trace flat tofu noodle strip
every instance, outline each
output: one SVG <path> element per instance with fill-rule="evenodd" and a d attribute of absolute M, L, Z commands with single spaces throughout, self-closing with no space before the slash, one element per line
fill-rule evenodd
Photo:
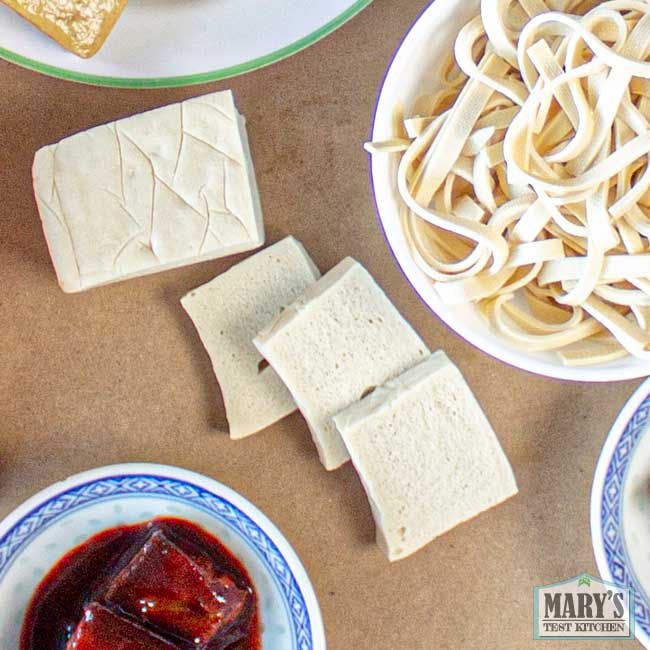
<path fill-rule="evenodd" d="M 597 74 L 604 69 L 603 64 L 597 61 L 591 61 L 585 64 L 570 68 L 562 74 L 552 79 L 544 80 L 538 80 L 535 85 L 533 95 L 528 97 L 525 103 L 527 113 L 525 118 L 527 125 L 536 120 L 536 114 L 546 98 L 552 99 L 555 92 L 564 84 L 568 84 L 572 91 L 573 99 L 578 111 L 577 119 L 582 122 L 591 120 L 590 107 L 578 82 L 583 77 L 589 78 Z M 560 112 L 550 122 L 547 132 L 540 134 L 543 141 L 562 141 L 572 127 L 571 123 L 566 115 Z M 582 141 L 581 131 L 585 130 L 580 128 L 575 137 Z M 521 112 L 513 118 L 513 122 L 517 119 L 521 120 Z"/>
<path fill-rule="evenodd" d="M 564 84 L 558 86 L 550 97 L 555 96 L 564 110 L 556 115 L 565 117 L 575 131 L 574 137 L 560 147 L 548 153 L 545 157 L 548 162 L 565 162 L 573 158 L 586 148 L 593 134 L 595 123 L 591 116 L 591 109 L 578 78 L 568 80 L 566 88 Z M 528 55 L 545 82 L 550 83 L 563 76 L 563 72 L 543 39 L 528 49 Z M 575 39 L 567 48 L 567 67 L 575 56 L 575 46 L 577 41 Z M 578 66 L 570 66 L 575 74 L 585 72 L 585 68 Z M 593 69 L 588 69 L 588 74 L 593 75 L 596 70 L 596 66 L 592 66 Z M 550 138 L 555 134 L 549 133 L 546 138 Z M 558 126 L 561 120 L 557 120 Z"/>
<path fill-rule="evenodd" d="M 650 63 L 619 54 L 606 45 L 590 31 L 583 26 L 579 20 L 571 16 L 556 12 L 550 12 L 533 17 L 523 29 L 519 41 L 519 48 L 525 52 L 532 43 L 535 33 L 542 26 L 546 24 L 554 24 L 563 29 L 564 34 L 573 32 L 585 41 L 596 57 L 613 69 L 622 68 L 632 77 L 639 77 L 650 80 Z M 646 5 L 644 14 L 650 11 L 650 5 Z M 641 6 L 645 3 L 637 3 Z"/>
<path fill-rule="evenodd" d="M 535 183 L 544 190 L 557 195 L 586 190 L 607 181 L 613 176 L 639 158 L 650 153 L 650 132 L 635 137 L 603 161 L 598 163 L 579 176 L 565 179 L 554 179 L 552 182 L 528 172 L 522 167 L 520 155 L 517 151 L 518 142 L 514 137 L 509 141 L 507 135 L 504 144 L 504 155 L 507 163 L 512 165 L 517 169 L 517 173 L 527 180 L 531 184 Z M 513 126 L 519 117 L 513 122 Z"/>
<path fill-rule="evenodd" d="M 397 187 L 403 206 L 401 221 L 408 249 L 418 268 L 429 278 L 443 302 L 449 305 L 472 303 L 498 334 L 529 351 L 556 351 L 562 363 L 576 366 L 613 361 L 629 354 L 650 361 L 650 60 L 650 0 L 481 0 L 480 13 L 461 29 L 454 45 L 455 63 L 446 65 L 441 86 L 416 101 L 411 116 L 402 113 L 392 139 L 366 146 L 373 155 L 398 155 Z"/>
<path fill-rule="evenodd" d="M 425 258 L 424 256 L 413 240 L 412 230 L 407 225 L 406 232 L 406 237 L 414 260 L 416 264 L 424 274 L 437 283 L 436 286 L 444 286 L 448 280 L 449 274 L 437 270 L 435 265 L 430 258 Z M 467 271 L 455 273 L 453 277 L 462 278 L 471 278 L 476 276 L 476 271 L 471 266 Z M 482 262 L 478 261 L 476 266 L 480 266 Z"/>
<path fill-rule="evenodd" d="M 484 149 L 489 141 L 494 135 L 497 130 L 493 127 L 484 127 L 476 130 L 469 136 L 461 152 L 462 155 L 469 156 L 474 156 Z"/>
<path fill-rule="evenodd" d="M 628 253 L 633 255 L 642 254 L 645 248 L 643 241 L 639 233 L 624 220 L 620 220 L 616 225 L 617 230 L 625 248 Z"/>
<path fill-rule="evenodd" d="M 642 176 L 637 179 L 634 185 L 630 186 L 628 180 L 636 170 L 631 166 L 619 172 L 619 177 L 617 183 L 617 200 L 609 208 L 609 212 L 614 219 L 618 219 L 626 213 L 636 207 L 636 203 L 640 202 L 642 198 L 647 192 L 650 187 L 650 156 L 646 160 L 645 170 Z M 650 130 L 650 125 L 641 114 L 638 118 L 641 124 L 635 123 L 633 128 L 629 124 L 618 119 L 615 126 L 615 131 L 618 135 L 617 147 L 625 142 L 625 137 L 632 128 L 640 133 Z"/>
<path fill-rule="evenodd" d="M 478 301 L 491 296 L 498 295 L 503 292 L 509 293 L 526 285 L 536 277 L 543 264 L 539 262 L 532 265 L 530 269 L 521 276 L 517 276 L 517 269 L 509 268 L 502 269 L 494 274 L 490 274 L 485 272 L 465 279 L 446 282 L 437 284 L 436 289 L 442 301 L 447 305 L 461 304 L 467 302 Z"/>
<path fill-rule="evenodd" d="M 463 27 L 456 40 L 454 50 L 457 63 L 462 70 L 472 81 L 479 82 L 510 99 L 513 103 L 521 105 L 525 99 L 526 89 L 524 85 L 504 76 L 510 64 L 493 53 L 486 51 L 486 56 L 493 56 L 505 66 L 503 73 L 496 70 L 485 70 L 482 64 L 477 65 L 473 57 L 474 45 L 486 34 L 481 17 L 477 16 Z M 495 78 L 491 74 L 502 74 L 502 80 Z"/>
<path fill-rule="evenodd" d="M 585 238 L 589 235 L 586 227 L 572 222 L 563 214 L 543 190 L 534 183 L 532 183 L 540 202 L 549 213 L 552 220 L 566 233 L 567 237 L 578 237 Z"/>
<path fill-rule="evenodd" d="M 448 305 L 454 305 L 477 301 L 495 295 L 507 282 L 514 273 L 515 269 L 505 268 L 492 275 L 485 274 L 485 273 L 464 279 L 438 283 L 435 288 L 442 301 Z"/>
<path fill-rule="evenodd" d="M 620 66 L 612 69 L 603 84 L 595 112 L 596 127 L 595 131 L 596 136 L 590 140 L 588 147 L 576 158 L 568 164 L 568 168 L 571 173 L 578 174 L 582 173 L 592 161 L 603 142 L 613 123 L 624 95 L 628 90 L 632 75 L 628 69 Z M 650 43 L 650 15 L 646 14 L 636 25 L 621 51 L 621 55 L 628 56 L 636 55 L 642 59 L 646 56 Z"/>
<path fill-rule="evenodd" d="M 643 195 L 650 187 L 650 155 L 647 160 L 645 171 L 639 179 L 632 186 L 629 191 L 609 207 L 609 212 L 613 219 L 619 218 L 633 208 L 640 200 Z"/>
<path fill-rule="evenodd" d="M 489 145 L 483 150 L 489 167 L 492 168 L 497 166 L 504 162 L 505 158 L 504 157 L 503 146 L 503 142 L 498 142 L 491 145 Z"/>
<path fill-rule="evenodd" d="M 405 209 L 402 219 L 406 226 L 407 239 L 412 251 L 417 257 L 418 264 L 433 280 L 444 281 L 452 277 L 458 278 L 471 277 L 484 268 L 489 260 L 489 252 L 477 246 L 469 254 L 459 255 L 458 251 L 453 249 L 452 241 L 446 242 L 442 239 L 438 239 L 434 242 L 426 242 L 419 221 L 415 219 L 413 214 Z M 437 243 L 440 251 L 445 252 L 451 257 L 456 259 L 455 263 L 442 261 L 432 248 Z"/>
<path fill-rule="evenodd" d="M 640 328 L 644 330 L 650 330 L 650 307 L 643 306 L 639 305 L 632 305 L 631 308 L 632 312 L 634 315 Z"/>
<path fill-rule="evenodd" d="M 491 166 L 489 159 L 484 151 L 480 151 L 474 159 L 473 172 L 472 176 L 475 193 L 480 202 L 491 212 L 495 211 L 497 207 L 494 195 L 494 185 L 490 171 Z"/>
<path fill-rule="evenodd" d="M 565 141 L 566 135 L 572 130 L 572 124 L 567 115 L 561 111 L 557 113 L 545 131 L 540 134 L 541 144 L 554 144 L 549 152 L 544 152 L 547 162 L 566 162 L 582 152 L 588 144 L 593 134 L 595 123 L 592 117 L 592 109 L 580 83 L 580 79 L 585 77 L 591 79 L 600 75 L 606 68 L 602 63 L 595 61 L 576 66 L 570 65 L 573 56 L 575 56 L 574 48 L 570 45 L 568 49 L 567 68 L 567 73 L 545 78 L 555 93 L 566 80 L 570 92 L 572 101 L 577 111 L 577 126 L 573 138 Z M 548 92 L 547 97 L 552 98 L 552 94 Z M 535 49 L 531 52 L 535 58 Z M 538 61 L 541 66 L 543 61 Z"/>
<path fill-rule="evenodd" d="M 481 0 L 481 14 L 482 22 L 491 45 L 496 53 L 514 67 L 517 67 L 517 51 L 514 42 L 516 35 L 506 27 L 504 18 L 511 3 L 510 0 Z"/>
<path fill-rule="evenodd" d="M 594 288 L 594 294 L 599 297 L 604 299 L 610 303 L 627 306 L 635 306 L 650 307 L 650 296 L 643 291 L 631 289 L 621 289 L 607 285 L 601 285 Z"/>
<path fill-rule="evenodd" d="M 505 268 L 515 268 L 539 262 L 543 262 L 556 259 L 564 258 L 564 248 L 561 239 L 547 239 L 519 244 L 514 247 Z"/>
<path fill-rule="evenodd" d="M 481 0 L 481 15 L 482 21 L 485 26 L 485 31 L 495 52 L 513 67 L 517 68 L 517 49 L 514 42 L 517 36 L 513 31 L 506 26 L 505 18 L 512 4 L 511 0 Z M 548 11 L 548 6 L 539 0 L 523 0 L 521 4 L 524 10 L 530 17 Z"/>
<path fill-rule="evenodd" d="M 501 269 L 509 256 L 508 244 L 499 232 L 487 225 L 480 224 L 470 219 L 466 219 L 448 214 L 442 214 L 423 207 L 418 202 L 409 192 L 406 176 L 406 170 L 412 161 L 408 150 L 401 160 L 398 171 L 398 188 L 408 207 L 421 218 L 433 225 L 473 240 L 489 249 L 493 258 L 493 270 Z"/>
<path fill-rule="evenodd" d="M 535 322 L 542 323 L 536 329 L 537 333 L 547 333 L 561 329 L 565 329 L 567 325 L 568 315 L 578 313 L 582 316 L 583 312 L 581 308 L 561 308 L 548 301 L 553 296 L 549 291 L 540 289 L 534 282 L 525 288 L 524 295 L 529 310 L 523 313 Z"/>
<path fill-rule="evenodd" d="M 563 71 L 545 40 L 540 40 L 528 49 L 527 53 L 533 64 L 544 81 L 548 83 L 557 78 L 563 75 Z M 556 89 L 552 96 L 549 93 L 549 98 L 554 96 L 574 128 L 577 129 L 579 125 L 579 118 L 578 111 L 568 86 L 560 85 Z"/>
<path fill-rule="evenodd" d="M 650 97 L 650 80 L 647 79 L 633 78 L 630 85 L 630 92 L 634 95 L 639 95 L 645 97 Z"/>
<path fill-rule="evenodd" d="M 462 150 L 487 102 L 494 91 L 477 80 L 471 79 L 461 92 L 456 103 L 442 126 L 429 151 L 431 157 L 438 164 L 429 166 L 419 181 L 414 197 L 417 202 L 423 206 L 427 206 L 449 172 L 454 162 L 460 155 Z M 488 54 L 484 59 L 481 65 L 482 70 L 499 74 L 507 72 L 507 65 L 494 55 Z"/>
<path fill-rule="evenodd" d="M 448 111 L 436 117 L 424 130 L 421 135 L 416 138 L 405 154 L 412 163 L 423 154 L 424 154 L 420 165 L 410 177 L 410 182 L 414 184 L 418 182 L 425 173 L 428 166 L 432 163 L 431 144 L 439 133 L 446 120 L 448 115 Z"/>
<path fill-rule="evenodd" d="M 527 349 L 534 351 L 554 350 L 584 339 L 601 331 L 603 327 L 594 319 L 581 320 L 577 323 L 568 320 L 566 329 L 542 334 L 533 333 L 525 330 L 530 328 L 534 333 L 536 324 L 532 318 L 508 303 L 512 300 L 512 294 L 507 294 L 498 297 L 489 304 L 486 309 L 497 330 Z M 513 322 L 508 317 L 512 318 Z"/>
<path fill-rule="evenodd" d="M 540 14 L 549 11 L 549 7 L 541 0 L 518 0 L 528 15 L 532 17 Z"/>
<path fill-rule="evenodd" d="M 513 106 L 496 110 L 480 118 L 475 125 L 477 129 L 488 127 L 492 127 L 499 130 L 507 128 L 510 124 L 519 110 L 519 106 Z"/>
<path fill-rule="evenodd" d="M 536 239 L 551 218 L 551 214 L 547 209 L 542 201 L 536 200 L 526 211 L 515 226 L 512 232 L 512 240 L 524 242 L 531 242 Z"/>
<path fill-rule="evenodd" d="M 608 329 L 628 352 L 640 358 L 650 359 L 650 333 L 644 331 L 616 310 L 595 296 L 590 296 L 582 306 L 585 310 Z"/>
<path fill-rule="evenodd" d="M 557 350 L 557 354 L 565 365 L 574 367 L 608 363 L 622 358 L 628 355 L 628 351 L 624 348 L 614 339 L 607 341 L 600 341 L 592 339 L 586 339 Z"/>
<path fill-rule="evenodd" d="M 405 119 L 404 125 L 407 133 L 410 138 L 414 139 L 418 137 L 423 133 L 425 129 L 435 118 L 431 117 L 414 117 L 412 118 Z M 376 143 L 368 143 L 372 145 Z"/>
<path fill-rule="evenodd" d="M 454 214 L 461 217 L 479 222 L 482 222 L 486 214 L 485 210 L 479 205 L 468 195 L 463 195 L 454 206 L 453 210 Z"/>
<path fill-rule="evenodd" d="M 529 122 L 533 118 L 536 106 L 539 105 L 543 93 L 551 92 L 556 84 L 570 80 L 571 74 L 567 73 L 550 84 L 535 89 L 515 118 L 504 139 L 504 155 L 510 173 L 516 173 L 517 177 L 525 179 L 528 183 L 536 185 L 552 194 L 559 195 L 583 191 L 596 186 L 607 180 L 639 158 L 650 152 L 650 132 L 636 136 L 604 160 L 599 162 L 578 177 L 548 180 L 525 169 L 526 162 L 522 153 L 526 149 L 525 142 Z"/>
<path fill-rule="evenodd" d="M 606 206 L 608 191 L 608 186 L 603 184 L 596 192 L 587 199 L 586 206 L 587 232 L 587 254 L 585 264 L 585 270 L 574 287 L 565 295 L 557 298 L 559 303 L 573 306 L 582 304 L 595 288 L 605 261 L 605 253 L 618 243 L 609 221 L 609 215 Z M 602 159 L 606 154 L 609 142 L 605 142 L 598 157 Z"/>
<path fill-rule="evenodd" d="M 407 150 L 411 144 L 411 140 L 398 139 L 394 139 L 377 143 L 366 143 L 364 147 L 368 153 L 393 152 L 402 152 Z"/>
<path fill-rule="evenodd" d="M 641 208 L 637 205 L 634 205 L 629 208 L 624 217 L 625 221 L 636 231 L 645 236 L 650 238 L 650 218 L 647 217 Z"/>
<path fill-rule="evenodd" d="M 596 42 L 604 49 L 610 50 L 590 29 L 600 21 L 610 21 L 617 27 L 622 39 L 616 43 L 623 43 L 627 35 L 627 26 L 623 18 L 614 11 L 603 9 L 602 5 L 580 19 L 574 18 L 558 12 L 550 12 L 539 15 L 529 21 L 522 31 L 517 44 L 517 66 L 521 73 L 523 81 L 530 91 L 535 85 L 535 70 L 527 56 L 528 50 L 536 40 L 537 32 L 541 32 L 543 36 L 553 35 L 580 37 L 593 51 L 592 42 Z M 600 59 L 610 67 L 615 67 L 598 54 L 596 58 Z"/>
<path fill-rule="evenodd" d="M 633 278 L 650 278 L 650 253 L 636 255 L 612 255 L 606 256 L 600 274 L 599 281 L 611 283 Z M 547 262 L 541 272 L 538 279 L 541 286 L 559 282 L 577 280 L 584 275 L 587 265 L 587 257 L 567 257 Z"/>

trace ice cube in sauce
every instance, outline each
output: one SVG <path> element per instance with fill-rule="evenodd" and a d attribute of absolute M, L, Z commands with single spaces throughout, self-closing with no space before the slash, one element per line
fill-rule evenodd
<path fill-rule="evenodd" d="M 177 646 L 159 637 L 135 623 L 120 616 L 97 603 L 92 603 L 85 608 L 83 616 L 66 646 L 66 650 L 177 650 Z"/>
<path fill-rule="evenodd" d="M 204 645 L 223 634 L 232 642 L 239 639 L 233 637 L 230 628 L 235 629 L 238 618 L 248 611 L 251 594 L 247 589 L 238 587 L 233 578 L 217 569 L 208 557 L 191 557 L 169 539 L 159 530 L 155 530 L 124 568 L 119 572 L 108 586 L 103 598 L 112 607 L 116 607 L 167 637 L 168 635 L 196 646 Z M 243 630 L 234 637 L 241 637 L 246 632 Z"/>

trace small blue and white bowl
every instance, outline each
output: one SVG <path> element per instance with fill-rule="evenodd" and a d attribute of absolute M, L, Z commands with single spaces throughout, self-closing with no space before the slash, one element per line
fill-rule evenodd
<path fill-rule="evenodd" d="M 634 589 L 635 636 L 644 646 L 650 649 L 650 380 L 646 380 L 629 399 L 617 418 L 604 445 L 595 473 L 591 498 L 591 529 L 594 552 L 599 571 L 604 579 L 626 588 L 630 587 Z"/>
<path fill-rule="evenodd" d="M 258 593 L 264 650 L 325 650 L 326 646 L 322 620 L 315 593 L 303 566 L 284 536 L 257 508 L 237 493 L 216 481 L 189 471 L 167 466 L 148 464 L 127 464 L 100 468 L 76 475 L 37 494 L 7 517 L 0 526 L 0 648 L 18 648 L 22 624 L 32 596 L 41 580 L 64 555 L 96 533 L 120 525 L 142 522 L 158 516 L 179 517 L 199 525 L 220 539 L 239 559 L 249 572 Z"/>

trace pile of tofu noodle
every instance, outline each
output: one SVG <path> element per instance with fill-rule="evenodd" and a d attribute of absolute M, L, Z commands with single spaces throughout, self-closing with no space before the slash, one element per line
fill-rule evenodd
<path fill-rule="evenodd" d="M 555 350 L 565 364 L 578 365 L 606 362 L 629 354 L 650 360 L 650 63 L 644 60 L 650 53 L 650 3 L 645 1 L 506 0 L 481 0 L 481 14 L 465 25 L 455 41 L 454 56 L 442 72 L 442 87 L 431 99 L 427 113 L 401 120 L 394 140 L 369 144 L 372 153 L 400 152 L 397 184 L 404 203 L 402 223 L 414 260 L 434 283 L 442 300 L 448 304 L 475 303 L 497 331 L 530 351 Z"/>

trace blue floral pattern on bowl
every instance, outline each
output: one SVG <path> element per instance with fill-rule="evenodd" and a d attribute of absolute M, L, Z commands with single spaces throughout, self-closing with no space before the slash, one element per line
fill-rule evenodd
<path fill-rule="evenodd" d="M 601 574 L 616 584 L 634 589 L 634 610 L 636 622 L 636 636 L 646 647 L 650 647 L 650 605 L 647 594 L 648 585 L 639 581 L 638 568 L 630 551 L 630 530 L 635 526 L 634 522 L 625 520 L 630 510 L 630 476 L 635 463 L 635 455 L 650 428 L 650 385 L 647 381 L 629 401 L 614 425 L 601 455 L 595 477 L 592 494 L 592 533 L 596 558 Z M 650 474 L 645 480 L 650 482 Z M 634 476 L 635 481 L 641 480 Z"/>
<path fill-rule="evenodd" d="M 188 507 L 193 512 L 202 512 L 225 531 L 222 535 L 228 546 L 235 542 L 246 545 L 249 553 L 254 553 L 259 564 L 274 583 L 273 590 L 268 587 L 266 595 L 259 594 L 261 600 L 278 600 L 276 594 L 281 594 L 284 617 L 290 629 L 280 630 L 284 650 L 318 650 L 324 647 L 324 638 L 321 643 L 322 623 L 318 620 L 317 630 L 314 634 L 312 617 L 302 589 L 291 565 L 296 568 L 297 557 L 290 563 L 262 526 L 227 497 L 205 488 L 205 482 L 210 480 L 199 477 L 204 485 L 199 485 L 194 481 L 147 473 L 126 474 L 101 477 L 81 483 L 72 484 L 69 488 L 56 493 L 21 515 L 4 533 L 0 533 L 0 586 L 14 564 L 34 541 L 44 536 L 51 527 L 66 525 L 65 519 L 70 517 L 69 528 L 78 528 L 77 520 L 93 516 L 89 523 L 98 530 L 109 526 L 104 516 L 97 519 L 96 508 L 112 504 L 112 515 L 119 520 L 125 510 L 134 509 L 136 519 L 161 514 L 161 504 L 165 504 L 165 512 L 183 514 Z M 267 622 L 271 629 L 278 616 L 267 616 Z M 308 584 L 312 613 L 315 603 L 313 592 Z M 45 567 L 35 567 L 34 573 L 44 573 L 48 567 L 47 561 Z M 55 536 L 45 548 L 55 547 L 59 534 Z M 247 504 L 241 497 L 235 495 L 238 501 Z M 43 555 L 38 549 L 31 555 Z M 75 542 L 85 537 L 82 533 Z M 146 512 L 149 503 L 152 511 Z M 306 576 L 302 575 L 303 588 Z M 56 553 L 67 550 L 65 546 Z M 139 504 L 131 508 L 135 500 Z M 251 506 L 247 510 L 256 510 Z"/>

